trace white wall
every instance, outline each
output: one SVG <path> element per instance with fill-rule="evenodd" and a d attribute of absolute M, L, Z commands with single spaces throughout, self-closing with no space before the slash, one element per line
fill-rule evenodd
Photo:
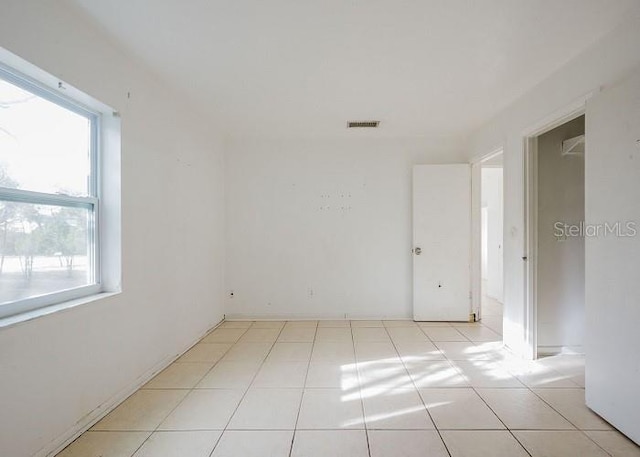
<path fill-rule="evenodd" d="M 355 138 L 351 140 L 319 141 L 244 141 L 231 144 L 227 156 L 227 243 L 227 287 L 235 293 L 227 302 L 226 312 L 228 316 L 248 317 L 393 318 L 409 318 L 412 314 L 412 264 L 411 173 L 413 164 L 445 162 L 456 156 L 450 144 L 426 145 L 420 141 L 408 141 Z"/>
<path fill-rule="evenodd" d="M 57 447 L 102 412 L 103 408 L 141 382 L 144 375 L 186 348 L 223 317 L 224 220 L 223 157 L 212 126 L 206 125 L 167 88 L 112 45 L 85 19 L 68 10 L 63 2 L 4 0 L 0 17 L 0 45 L 122 112 L 122 192 L 123 294 L 0 330 L 0 455 L 10 457 L 40 455 Z"/>
<path fill-rule="evenodd" d="M 505 263 L 504 306 L 504 338 L 506 345 L 516 352 L 531 357 L 531 349 L 527 342 L 527 317 L 525 312 L 524 265 L 522 258 L 524 254 L 523 161 L 523 138 L 533 126 L 539 127 L 554 120 L 570 105 L 574 105 L 587 94 L 604 88 L 632 70 L 640 61 L 640 18 L 631 16 L 624 24 L 559 70 L 470 136 L 467 149 L 469 158 L 476 158 L 501 148 L 504 152 L 505 231 L 504 236 Z"/>
<path fill-rule="evenodd" d="M 537 239 L 538 243 L 537 278 L 537 343 L 539 353 L 556 353 L 566 349 L 582 353 L 585 321 L 585 281 L 584 277 L 585 259 L 584 237 L 564 237 L 558 240 L 554 224 L 558 222 L 577 225 L 584 221 L 585 194 L 584 165 L 584 155 L 561 155 L 564 140 L 584 134 L 584 115 L 541 135 L 538 140 L 538 218 Z"/>
<path fill-rule="evenodd" d="M 486 275 L 482 278 L 486 279 L 486 289 L 482 292 L 502 303 L 503 297 L 503 262 L 502 257 L 503 251 L 503 167 L 493 167 L 481 169 L 481 182 L 482 206 L 486 211 L 486 234 L 483 234 L 483 242 L 486 242 Z"/>
<path fill-rule="evenodd" d="M 488 261 L 487 257 L 488 245 L 488 209 L 486 206 L 482 206 L 481 211 L 481 277 L 482 281 L 487 281 L 488 275 Z"/>
<path fill-rule="evenodd" d="M 640 396 L 638 392 L 640 369 L 638 321 L 640 323 L 640 282 L 637 275 L 640 270 L 640 232 L 633 237 L 598 236 L 586 238 L 586 309 L 587 313 L 586 342 L 586 398 L 589 406 L 638 443 L 640 443 Z M 637 231 L 640 227 L 640 67 L 629 78 L 603 92 L 589 103 L 586 116 L 587 151 L 585 160 L 586 170 L 586 223 L 597 224 L 635 221 Z"/>

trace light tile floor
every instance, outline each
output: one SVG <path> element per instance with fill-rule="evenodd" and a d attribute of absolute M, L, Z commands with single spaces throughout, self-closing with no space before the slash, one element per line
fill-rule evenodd
<path fill-rule="evenodd" d="M 58 457 L 365 457 L 430 456 L 437 457 L 640 456 L 640 448 L 617 432 L 584 405 L 584 359 L 578 355 L 550 357 L 533 362 L 520 361 L 501 348 L 499 328 L 491 323 L 416 323 L 409 321 L 321 321 L 283 322 L 263 321 L 259 322 L 225 322 L 60 453 Z"/>

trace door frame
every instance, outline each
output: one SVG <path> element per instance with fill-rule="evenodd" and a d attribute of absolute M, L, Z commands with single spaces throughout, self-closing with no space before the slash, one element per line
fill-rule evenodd
<path fill-rule="evenodd" d="M 537 273 L 538 235 L 537 231 L 538 215 L 538 137 L 543 134 L 572 120 L 586 113 L 586 102 L 595 94 L 594 90 L 580 97 L 570 104 L 528 127 L 522 134 L 522 176 L 523 188 L 522 199 L 524 232 L 523 236 L 522 259 L 524 263 L 523 276 L 524 305 L 525 309 L 524 341 L 525 357 L 534 360 L 538 358 L 537 334 Z"/>
<path fill-rule="evenodd" d="M 471 189 L 472 193 L 471 206 L 471 242 L 470 246 L 471 250 L 471 312 L 476 314 L 476 320 L 481 320 L 482 272 L 481 233 L 481 175 L 482 163 L 492 159 L 502 154 L 504 160 L 504 147 L 500 146 L 492 151 L 471 160 Z M 504 164 L 503 166 L 503 190 L 504 188 Z M 504 209 L 504 191 L 502 204 Z"/>

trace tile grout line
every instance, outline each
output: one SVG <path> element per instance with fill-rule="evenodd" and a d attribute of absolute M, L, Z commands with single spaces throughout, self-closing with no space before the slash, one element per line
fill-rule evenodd
<path fill-rule="evenodd" d="M 473 362 L 472 359 L 453 360 L 446 355 L 436 346 L 439 352 L 441 352 L 444 358 L 454 369 L 458 374 L 467 380 L 468 386 L 459 388 L 468 388 L 474 392 L 503 425 L 510 434 L 529 456 L 531 455 L 519 439 L 514 435 L 513 431 L 560 432 L 572 432 L 579 431 L 607 455 L 612 455 L 586 433 L 588 431 L 609 431 L 609 429 L 605 430 L 595 429 L 581 429 L 574 422 L 570 420 L 551 404 L 536 392 L 534 390 L 535 386 L 531 386 L 525 383 L 516 375 L 511 370 L 507 370 L 510 375 L 523 385 L 520 387 L 504 387 L 505 390 L 528 390 L 537 398 L 571 425 L 574 429 L 510 429 L 481 395 L 478 390 L 484 388 L 474 386 L 469 380 L 462 369 L 457 366 L 456 362 L 465 361 Z M 167 414 L 153 430 L 90 430 L 93 432 L 129 432 L 134 433 L 145 432 L 150 433 L 134 451 L 132 455 L 135 455 L 154 434 L 157 433 L 160 426 L 184 401 L 189 395 L 195 391 L 204 390 L 218 390 L 222 388 L 210 388 L 198 389 L 197 387 L 202 380 L 218 365 L 225 355 L 229 353 L 253 326 L 255 322 L 252 321 L 252 324 L 248 327 L 239 328 L 243 331 L 240 335 L 219 357 L 207 371 L 204 375 L 199 378 L 191 388 L 153 388 L 145 389 L 143 385 L 136 392 L 144 390 L 154 391 L 155 390 L 178 390 L 187 391 L 184 397 Z M 285 321 L 257 369 L 230 417 L 220 435 L 216 440 L 212 449 L 209 455 L 211 457 L 219 444 L 223 435 L 228 429 L 230 423 L 259 374 L 260 371 L 267 362 L 268 358 L 289 321 Z M 388 327 L 382 321 L 382 326 L 374 326 L 370 328 L 384 328 L 385 332 L 410 379 L 412 384 L 427 412 L 434 426 L 435 431 L 437 432 L 447 451 L 450 455 L 448 448 L 442 437 L 441 431 L 457 430 L 461 429 L 438 428 L 422 396 L 413 378 L 409 373 L 407 366 L 399 351 L 395 341 L 392 337 Z M 296 434 L 298 430 L 298 423 L 301 411 L 302 402 L 304 394 L 307 389 L 306 385 L 310 368 L 311 361 L 317 340 L 319 328 L 319 323 L 316 321 L 315 329 L 310 352 L 303 383 L 301 396 L 295 423 L 289 451 L 289 456 L 291 457 L 293 450 L 293 446 Z M 358 389 L 361 402 L 361 406 L 369 456 L 371 455 L 371 448 L 369 438 L 369 428 L 366 419 L 360 374 L 357 365 L 358 360 L 355 350 L 355 338 L 351 321 L 347 321 L 349 324 L 349 332 L 351 337 L 352 351 L 356 365 L 358 384 Z M 584 387 L 577 385 L 570 387 L 537 387 L 537 389 L 557 391 L 562 391 L 563 389 L 584 390 Z M 225 342 L 202 343 L 202 340 L 221 327 L 218 326 L 209 332 L 199 340 L 196 344 L 213 344 L 218 343 L 229 344 Z M 436 342 L 427 335 L 423 327 L 417 325 L 423 335 L 435 346 Z M 468 339 L 473 346 L 481 346 L 482 341 L 476 342 L 472 341 L 464 334 L 456 329 L 462 336 Z M 206 431 L 201 429 L 196 430 L 162 430 L 162 432 Z M 180 362 L 176 360 L 170 366 L 176 363 L 184 364 L 193 363 L 208 363 L 199 361 L 185 362 Z M 490 362 L 501 362 L 499 358 L 494 359 L 493 357 L 485 361 Z M 238 429 L 244 431 L 260 431 L 260 429 Z M 563 376 L 565 374 L 554 368 L 549 368 Z M 485 389 L 501 389 L 498 387 L 492 387 L 490 386 Z M 266 429 L 265 431 L 275 431 L 276 429 Z M 290 429 L 277 429 L 283 431 L 290 431 Z M 405 430 L 403 429 L 387 429 L 390 430 Z M 212 429 L 207 431 L 221 431 Z M 465 429 L 465 431 L 470 431 L 474 429 Z M 449 325 L 450 329 L 456 327 Z M 224 390 L 234 390 L 232 389 L 221 389 Z M 334 429 L 323 429 L 326 430 L 336 430 Z M 479 431 L 488 429 L 478 429 Z M 345 327 L 335 327 L 338 328 L 347 328 Z M 155 376 L 158 376 L 163 370 Z"/>
<path fill-rule="evenodd" d="M 352 346 L 354 361 L 354 366 L 356 373 L 357 385 L 358 393 L 360 398 L 362 417 L 367 447 L 367 452 L 369 457 L 371 457 L 371 447 L 370 443 L 368 425 L 366 417 L 366 413 L 364 405 L 364 400 L 362 394 L 362 383 L 360 377 L 360 371 L 358 365 L 358 359 L 357 354 L 355 348 L 355 339 L 353 329 L 350 321 L 350 329 Z M 384 323 L 382 323 L 382 324 L 384 328 Z M 363 326 L 358 328 L 364 328 Z"/>
<path fill-rule="evenodd" d="M 509 374 L 519 381 L 524 387 L 512 388 L 505 387 L 504 390 L 513 389 L 524 389 L 528 390 L 575 428 L 574 430 L 550 429 L 513 429 L 517 431 L 579 431 L 610 456 L 610 454 L 586 434 L 584 430 L 580 428 L 574 423 L 566 417 L 552 405 L 534 391 L 533 388 L 521 380 L 518 376 L 507 370 Z M 469 386 L 500 421 L 514 438 L 529 455 L 531 455 L 526 448 L 515 435 L 512 430 L 504 422 L 482 396 L 481 396 L 476 387 L 469 382 Z M 455 364 L 455 360 L 449 359 L 445 354 L 445 357 L 451 364 L 462 376 L 466 377 Z M 548 388 L 554 390 L 568 389 L 570 388 Z M 477 342 L 470 341 L 473 345 L 478 346 Z M 579 389 L 580 387 L 576 385 L 575 389 Z M 494 360 L 488 359 L 488 361 L 494 361 Z M 462 332 L 458 332 L 465 336 Z"/>
<path fill-rule="evenodd" d="M 496 413 L 487 403 L 484 398 L 480 395 L 467 377 L 458 367 L 454 360 L 450 359 L 445 353 L 441 351 L 446 360 L 459 375 L 463 377 L 468 384 L 468 385 L 473 391 L 504 426 L 506 431 L 510 434 L 527 454 L 531 457 L 531 455 L 525 447 L 517 438 L 504 422 Z M 456 331 L 466 338 L 469 339 L 466 335 L 456 329 Z M 435 342 L 423 331 L 425 334 L 432 342 L 435 346 Z M 469 340 L 473 345 L 478 346 L 475 342 Z M 451 430 L 457 430 L 456 428 Z M 435 426 L 435 420 L 434 423 Z"/>
<path fill-rule="evenodd" d="M 306 384 L 308 376 L 311 360 L 315 346 L 318 330 L 319 325 L 319 321 L 317 321 L 308 362 L 307 363 L 307 367 L 303 383 L 301 395 L 295 422 L 293 432 L 292 434 L 290 447 L 288 455 L 290 457 L 292 456 L 294 443 L 296 435 L 298 428 L 298 423 L 300 415 L 302 403 L 304 398 L 306 388 Z"/>
<path fill-rule="evenodd" d="M 459 375 L 463 377 L 468 384 L 468 388 L 472 389 L 473 391 L 494 415 L 502 424 L 505 428 L 504 430 L 508 432 L 512 436 L 525 452 L 525 453 L 531 457 L 531 454 L 521 442 L 517 438 L 509 428 L 493 409 L 489 405 L 485 400 L 478 392 L 464 373 L 458 367 L 455 360 L 451 359 L 443 352 L 444 357 Z M 469 340 L 474 346 L 478 346 L 475 342 L 471 341 L 466 335 L 456 329 L 459 333 Z M 521 382 L 518 378 L 514 376 L 520 382 Z M 490 358 L 489 361 L 493 361 Z"/>
<path fill-rule="evenodd" d="M 173 389 L 176 390 L 185 390 L 189 391 L 185 395 L 167 415 L 163 418 L 149 435 L 131 455 L 131 457 L 135 457 L 135 455 L 144 445 L 158 430 L 160 426 L 183 402 L 195 389 L 195 387 L 218 363 L 231 349 L 236 343 L 232 343 L 230 347 L 214 362 L 212 367 L 205 374 L 193 387 L 186 389 Z M 213 329 L 201 338 L 193 347 L 202 342 L 202 340 L 220 328 L 223 323 Z M 223 434 L 221 433 L 214 445 L 211 452 L 214 450 Z M 250 326 L 243 329 L 245 330 L 238 339 L 242 337 L 247 332 Z M 174 363 L 180 363 L 178 358 Z M 137 392 L 144 389 L 140 388 Z M 210 344 L 208 343 L 201 343 L 204 344 Z"/>
<path fill-rule="evenodd" d="M 480 394 L 474 386 L 469 381 L 469 385 L 472 390 L 495 416 L 503 425 L 505 429 L 516 441 L 527 454 L 527 455 L 532 456 L 532 455 L 529 451 L 520 440 L 516 437 L 511 428 L 510 429 L 503 420 L 488 403 Z"/>
<path fill-rule="evenodd" d="M 465 429 L 443 427 L 438 430 L 445 431 L 458 431 L 460 432 L 473 431 L 479 432 L 484 431 L 506 431 L 511 430 L 519 432 L 577 432 L 580 430 L 568 430 L 548 428 L 534 429 L 515 428 L 509 429 L 463 428 Z M 128 433 L 153 433 L 149 430 L 97 430 L 89 432 L 93 434 Z M 291 428 L 244 428 L 240 429 L 227 430 L 230 431 L 240 431 L 247 432 L 258 431 L 262 432 L 277 431 L 292 431 Z M 169 434 L 173 433 L 192 432 L 220 432 L 220 429 L 181 429 L 179 430 L 162 430 L 157 433 L 165 433 Z M 304 428 L 298 430 L 305 431 L 364 431 L 364 428 L 360 429 L 313 428 Z M 370 431 L 432 431 L 432 429 L 417 429 L 395 428 L 374 428 Z M 591 430 L 590 428 L 589 432 L 620 433 L 615 430 Z M 402 387 L 401 390 L 411 390 L 411 387 Z M 324 390 L 330 390 L 329 388 Z"/>
<path fill-rule="evenodd" d="M 502 419 L 479 393 L 466 376 L 457 366 L 455 360 L 451 359 L 443 352 L 444 357 L 450 364 L 469 384 L 468 388 L 472 389 L 473 391 L 502 424 L 509 433 L 529 456 L 532 456 L 528 449 L 524 446 Z M 509 372 L 509 374 L 519 381 L 525 388 L 531 390 L 528 385 L 523 382 L 516 376 L 513 373 Z M 469 340 L 475 347 L 479 345 L 472 341 L 463 333 L 456 329 L 460 334 Z M 494 361 L 490 359 L 487 361 Z M 435 345 L 435 341 L 432 341 Z"/>
<path fill-rule="evenodd" d="M 434 326 L 431 328 L 450 328 L 454 330 L 462 336 L 467 341 L 437 341 L 440 342 L 469 342 L 475 345 L 476 345 L 475 342 L 471 341 L 466 335 L 461 332 L 449 322 L 447 322 L 448 326 Z M 418 324 L 417 325 L 418 327 L 427 338 L 431 342 L 435 345 L 436 341 L 432 337 L 428 335 L 424 328 Z M 439 347 L 438 350 L 440 350 Z"/>
<path fill-rule="evenodd" d="M 533 387 L 526 383 L 517 376 L 509 371 L 509 373 L 517 379 L 523 385 L 525 389 L 531 392 L 534 396 L 540 400 L 565 420 L 574 427 L 574 430 L 558 429 L 542 429 L 548 431 L 580 431 L 599 447 L 601 447 L 587 435 L 584 431 L 568 418 L 559 411 L 551 404 L 535 392 Z M 558 390 L 561 391 L 566 389 L 583 390 L 585 389 L 577 385 L 574 387 L 538 387 L 538 389 Z M 541 429 L 519 429 L 519 431 L 537 431 Z M 552 370 L 562 375 L 559 371 L 552 368 Z M 524 388 L 516 388 L 520 390 Z M 610 453 L 604 451 L 608 454 Z"/>
<path fill-rule="evenodd" d="M 188 349 L 169 365 L 155 374 L 152 378 L 125 399 L 99 421 L 94 426 L 105 418 L 135 394 L 142 390 L 187 390 L 190 392 L 194 388 L 185 388 L 163 389 L 159 388 L 153 389 L 144 389 L 144 386 L 164 371 L 170 366 L 177 362 L 180 358 L 198 344 L 205 338 L 216 330 L 220 328 L 224 321 L 222 321 L 207 332 L 193 346 Z M 59 452 L 61 453 L 75 442 L 87 432 L 129 432 L 133 433 L 148 432 L 151 434 L 134 450 L 130 457 L 134 456 L 156 431 L 160 424 L 181 404 L 184 398 L 159 422 L 161 423 L 153 430 L 92 430 L 93 426 L 84 432 Z M 217 360 L 211 368 L 217 364 Z M 224 352 L 226 353 L 231 347 Z M 188 395 L 188 392 L 185 397 Z"/>
<path fill-rule="evenodd" d="M 282 326 L 276 337 L 272 343 L 270 348 L 255 373 L 251 379 L 251 381 L 244 391 L 240 399 L 233 412 L 226 423 L 224 428 L 221 433 L 219 438 L 208 456 L 210 457 L 212 456 L 226 431 L 233 417 L 236 413 L 251 387 L 256 378 L 271 352 L 281 334 L 285 327 L 286 323 Z M 229 350 L 235 346 L 239 342 L 240 337 L 232 346 Z M 247 330 L 253 326 L 253 322 L 252 324 Z M 242 336 L 246 333 L 245 331 Z"/>
<path fill-rule="evenodd" d="M 576 432 L 574 431 L 580 432 L 585 436 L 599 448 L 604 451 L 607 455 L 611 456 L 611 454 L 607 451 L 598 443 L 585 432 L 593 430 L 584 430 L 577 425 L 536 392 L 532 386 L 525 382 L 518 376 L 509 370 L 506 371 L 521 383 L 524 387 L 512 388 L 504 388 L 505 390 L 512 389 L 523 389 L 529 391 L 561 417 L 574 427 L 574 429 L 512 429 L 506 426 L 502 420 L 480 394 L 472 384 L 471 387 L 487 406 L 505 426 L 510 433 L 529 455 L 531 455 L 529 452 L 513 432 L 513 430 L 526 432 L 537 431 Z M 576 384 L 576 387 L 538 387 L 539 389 L 560 390 L 568 389 L 581 390 L 585 389 Z M 561 375 L 565 375 L 554 368 L 550 368 L 554 371 Z"/>
<path fill-rule="evenodd" d="M 435 430 L 443 445 L 449 457 L 452 455 L 447 445 L 442 436 L 441 432 L 438 427 L 429 410 L 416 384 L 408 369 L 407 368 L 404 360 L 400 354 L 395 343 L 385 326 L 385 330 L 398 357 L 413 386 L 433 425 Z M 421 329 L 422 333 L 431 341 L 427 334 Z"/>
<path fill-rule="evenodd" d="M 223 358 L 247 332 L 251 327 L 251 326 L 244 328 L 244 332 L 237 338 L 235 342 L 230 342 L 231 346 L 223 353 L 219 359 L 215 361 L 211 368 L 199 379 L 191 389 L 191 390 L 195 390 L 198 384 L 214 369 Z M 202 340 L 207 337 L 214 332 L 219 329 L 223 329 L 226 327 L 219 327 L 214 329 L 202 338 L 197 344 L 217 344 L 215 343 L 202 343 Z M 178 362 L 177 359 L 175 363 L 204 363 L 202 362 Z M 218 344 L 228 344 L 230 343 L 221 342 Z"/>
<path fill-rule="evenodd" d="M 581 428 L 555 408 L 555 407 L 534 391 L 532 387 L 523 383 L 528 390 L 532 392 L 535 396 L 548 406 L 555 412 L 559 415 L 575 428 L 575 430 L 558 430 L 560 429 L 548 430 L 551 431 L 578 431 L 582 433 L 587 439 L 595 444 L 599 448 L 604 451 L 607 455 L 612 456 L 609 452 L 587 434 L 586 431 L 595 431 L 593 430 L 585 430 Z M 575 388 L 546 388 L 552 390 L 562 390 L 566 389 L 585 390 L 578 386 Z M 521 430 L 524 431 L 529 431 L 527 430 Z M 559 370 L 558 373 L 563 374 L 559 372 Z"/>

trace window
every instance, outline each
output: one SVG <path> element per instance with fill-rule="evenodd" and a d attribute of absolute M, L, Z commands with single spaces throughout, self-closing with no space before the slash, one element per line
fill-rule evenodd
<path fill-rule="evenodd" d="M 99 292 L 100 288 L 98 218 L 100 207 L 98 180 L 98 115 L 54 90 L 39 84 L 5 67 L 0 66 L 0 317 L 16 314 L 44 306 Z"/>

